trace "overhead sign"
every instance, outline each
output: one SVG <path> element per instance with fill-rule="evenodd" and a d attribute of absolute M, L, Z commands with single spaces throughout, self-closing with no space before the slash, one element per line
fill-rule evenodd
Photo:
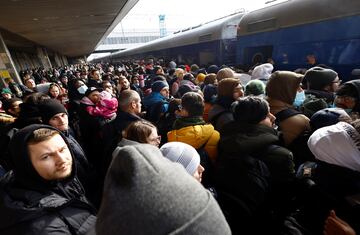
<path fill-rule="evenodd" d="M 0 70 L 0 77 L 3 78 L 10 78 L 11 77 L 8 71 L 9 70 Z"/>

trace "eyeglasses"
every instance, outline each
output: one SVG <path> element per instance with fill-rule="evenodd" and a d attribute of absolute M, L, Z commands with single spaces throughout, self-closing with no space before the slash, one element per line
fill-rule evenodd
<path fill-rule="evenodd" d="M 151 139 L 148 140 L 151 142 L 161 142 L 161 136 L 160 135 Z"/>

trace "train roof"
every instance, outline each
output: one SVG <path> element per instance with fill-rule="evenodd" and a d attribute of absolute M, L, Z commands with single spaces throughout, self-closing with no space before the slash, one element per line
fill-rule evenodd
<path fill-rule="evenodd" d="M 183 30 L 179 32 L 169 35 L 163 38 L 158 39 L 137 47 L 114 53 L 110 55 L 112 58 L 122 56 L 120 57 L 124 57 L 140 53 L 143 53 L 151 51 L 187 45 L 202 42 L 211 41 L 223 38 L 222 33 L 224 28 L 228 28 L 227 22 L 230 22 L 234 29 L 234 34 L 232 37 L 236 38 L 236 29 L 239 22 L 244 13 L 234 13 L 234 14 L 197 26 Z M 95 59 L 98 61 L 109 56 L 106 56 Z M 227 33 L 223 37 L 231 37 L 231 34 Z"/>
<path fill-rule="evenodd" d="M 240 36 L 266 31 L 314 22 L 318 22 L 329 19 L 342 17 L 346 16 L 357 15 L 360 13 L 360 1 L 356 0 L 289 0 L 289 1 L 273 5 L 268 7 L 253 11 L 247 14 L 242 18 L 238 28 L 238 36 Z"/>

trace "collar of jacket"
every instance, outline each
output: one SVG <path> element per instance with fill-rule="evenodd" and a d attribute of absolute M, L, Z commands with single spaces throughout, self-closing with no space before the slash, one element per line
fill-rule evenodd
<path fill-rule="evenodd" d="M 198 117 L 181 117 L 183 118 L 178 118 L 174 123 L 173 129 L 177 130 L 182 128 L 184 127 L 198 125 L 205 125 L 206 123 L 202 118 Z"/>

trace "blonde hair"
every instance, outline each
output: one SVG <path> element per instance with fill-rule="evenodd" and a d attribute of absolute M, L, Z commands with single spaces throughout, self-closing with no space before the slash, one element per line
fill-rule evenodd
<path fill-rule="evenodd" d="M 46 128 L 39 128 L 41 129 L 34 130 L 31 136 L 27 142 L 29 144 L 36 144 L 42 142 L 51 138 L 55 136 L 55 135 L 59 135 L 59 132 L 55 130 Z"/>
<path fill-rule="evenodd" d="M 144 120 L 140 120 L 138 121 L 132 122 L 125 130 L 123 133 L 123 137 L 130 140 L 136 141 L 140 143 L 146 143 L 148 142 L 148 138 L 151 134 L 154 129 L 157 130 L 157 129 L 151 122 Z"/>

